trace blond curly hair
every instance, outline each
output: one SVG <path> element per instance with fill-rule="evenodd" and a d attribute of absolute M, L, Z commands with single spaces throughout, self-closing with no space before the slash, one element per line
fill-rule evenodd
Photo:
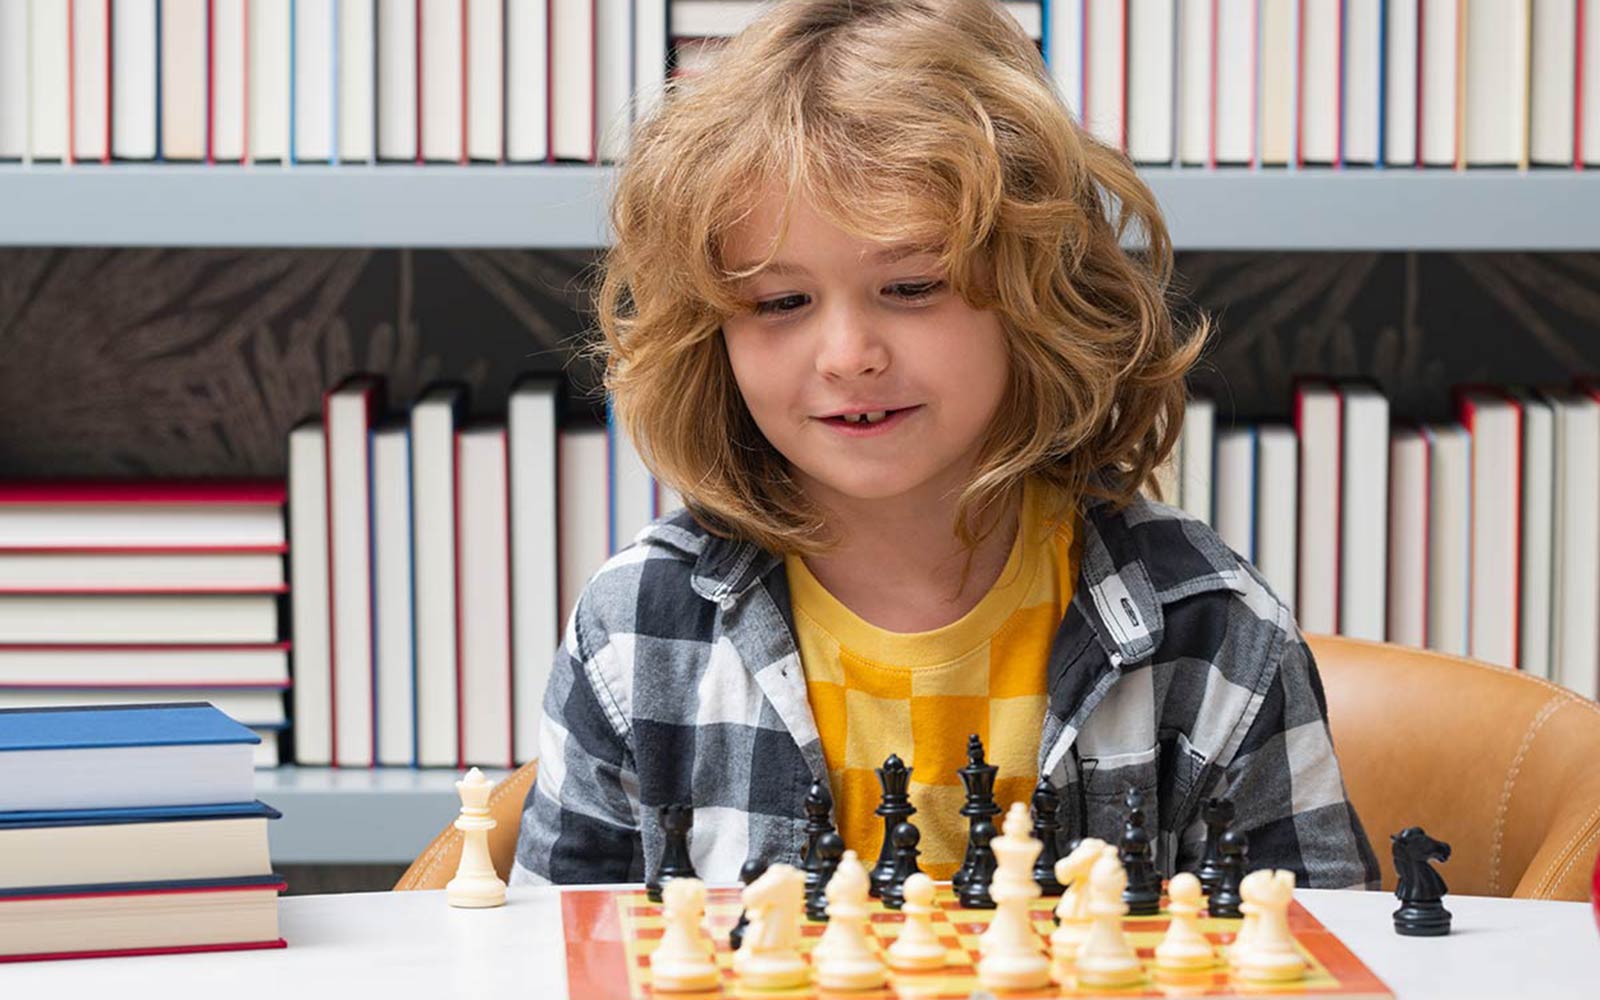
<path fill-rule="evenodd" d="M 590 348 L 601 363 L 614 415 L 658 480 L 675 490 L 706 529 L 781 553 L 816 554 L 833 543 L 822 517 L 788 473 L 786 460 L 764 439 L 741 398 L 720 332 L 725 318 L 752 307 L 739 292 L 744 273 L 729 271 L 722 252 L 728 235 L 771 186 L 808 202 L 840 228 L 861 238 L 933 248 L 956 294 L 1001 318 L 1009 353 L 1010 384 L 958 503 L 955 533 L 971 548 L 987 533 L 973 528 L 1027 476 L 1040 477 L 1071 507 L 1087 496 L 1125 504 L 1148 485 L 1177 439 L 1185 401 L 1185 378 L 1207 339 L 1204 322 L 1180 339 L 1168 302 L 1173 250 L 1156 200 L 1125 155 L 1093 139 L 1068 116 L 1035 44 L 994 0 L 784 0 L 731 40 L 706 73 L 673 81 L 635 126 L 611 196 L 611 241 L 594 298 L 601 335 Z"/>

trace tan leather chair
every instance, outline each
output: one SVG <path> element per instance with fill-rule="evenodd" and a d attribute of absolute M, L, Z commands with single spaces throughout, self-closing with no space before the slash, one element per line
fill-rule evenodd
<path fill-rule="evenodd" d="M 1477 661 L 1393 645 L 1326 636 L 1309 636 L 1328 698 L 1330 722 L 1347 789 L 1380 857 L 1385 890 L 1395 887 L 1388 835 L 1415 824 L 1452 845 L 1452 859 L 1439 867 L 1453 893 L 1585 900 L 1600 838 L 1600 706 L 1550 683 Z M 536 770 L 530 762 L 496 786 L 488 802 L 498 824 L 490 834 L 490 851 L 498 873 L 507 878 L 514 855 L 522 805 Z M 453 875 L 460 857 L 462 834 L 447 826 L 395 885 L 397 890 L 442 888 Z"/>
<path fill-rule="evenodd" d="M 1600 706 L 1548 681 L 1474 660 L 1388 644 L 1325 636 L 1308 636 L 1326 691 L 1331 729 L 1349 795 L 1380 858 L 1385 889 L 1394 889 L 1390 836 L 1411 825 L 1452 846 L 1450 861 L 1435 866 L 1455 894 L 1586 900 L 1600 842 Z"/>
<path fill-rule="evenodd" d="M 515 854 L 523 804 L 536 776 L 537 761 L 530 761 L 496 784 L 489 794 L 488 807 L 497 824 L 488 834 L 489 852 L 495 868 L 501 879 L 508 879 Z M 451 823 L 424 850 L 395 885 L 395 891 L 442 889 L 455 874 L 462 853 L 463 835 Z"/>

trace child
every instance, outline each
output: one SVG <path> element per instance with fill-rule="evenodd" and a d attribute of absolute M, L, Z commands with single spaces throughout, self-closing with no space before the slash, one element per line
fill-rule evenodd
<path fill-rule="evenodd" d="M 1165 875 L 1198 865 L 1206 797 L 1231 797 L 1254 865 L 1293 869 L 1304 886 L 1377 886 L 1377 863 L 1342 786 L 1315 667 L 1286 606 L 1208 527 L 1139 495 L 1175 443 L 1188 371 L 1205 337 L 1177 338 L 1164 298 L 1172 252 L 1154 198 L 1122 155 L 1089 139 L 1055 97 L 1038 50 L 992 0 L 787 0 L 740 34 L 702 76 L 675 86 L 636 131 L 612 204 L 615 234 L 598 299 L 607 384 L 619 424 L 687 508 L 650 525 L 596 574 L 577 601 L 548 686 L 538 776 L 525 807 L 512 882 L 641 882 L 659 868 L 661 805 L 693 805 L 692 861 L 702 879 L 732 883 L 747 860 L 799 863 L 808 786 L 825 781 L 844 842 L 871 862 L 883 839 L 876 769 L 893 753 L 909 766 L 923 870 L 948 879 L 965 854 L 962 768 L 974 732 L 999 768 L 998 804 L 1029 799 L 1041 775 L 1060 790 L 1060 846 L 1087 834 L 1117 842 L 1129 787 L 1144 792 L 1158 866 Z M 1140 230 L 1149 244 L 1142 261 L 1120 248 L 1124 230 Z"/>

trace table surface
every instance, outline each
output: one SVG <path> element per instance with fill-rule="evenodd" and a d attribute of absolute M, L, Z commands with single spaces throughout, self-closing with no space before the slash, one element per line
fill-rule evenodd
<path fill-rule="evenodd" d="M 98 996 L 125 1000 L 136 997 L 270 998 L 278 1000 L 344 995 L 364 1000 L 455 997 L 555 1000 L 567 996 L 560 893 L 585 890 L 519 887 L 509 890 L 507 906 L 486 910 L 454 909 L 447 904 L 442 891 L 286 897 L 280 900 L 280 927 L 289 947 L 280 950 L 65 961 L 0 965 L 0 994 L 11 996 Z M 1405 938 L 1393 933 L 1390 915 L 1397 905 L 1392 894 L 1302 890 L 1295 897 L 1355 952 L 1401 998 L 1595 997 L 1600 991 L 1600 938 L 1589 904 L 1451 896 L 1445 902 L 1454 915 L 1454 933 L 1444 938 Z"/>

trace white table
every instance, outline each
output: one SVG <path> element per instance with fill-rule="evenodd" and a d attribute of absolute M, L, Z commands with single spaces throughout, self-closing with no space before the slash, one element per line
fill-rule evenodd
<path fill-rule="evenodd" d="M 281 899 L 280 928 L 290 947 L 281 950 L 125 958 L 0 965 L 0 997 L 178 998 L 292 1000 L 385 1000 L 450 997 L 531 1000 L 556 1000 L 567 995 L 559 889 L 521 887 L 511 890 L 507 906 L 489 911 L 449 908 L 441 892 L 381 893 L 291 897 Z M 1296 897 L 1363 960 L 1400 998 L 1594 998 L 1600 995 L 1600 936 L 1588 904 L 1451 896 L 1446 900 L 1455 917 L 1451 936 L 1433 939 L 1400 937 L 1393 932 L 1390 915 L 1398 904 L 1390 894 L 1302 890 Z"/>

